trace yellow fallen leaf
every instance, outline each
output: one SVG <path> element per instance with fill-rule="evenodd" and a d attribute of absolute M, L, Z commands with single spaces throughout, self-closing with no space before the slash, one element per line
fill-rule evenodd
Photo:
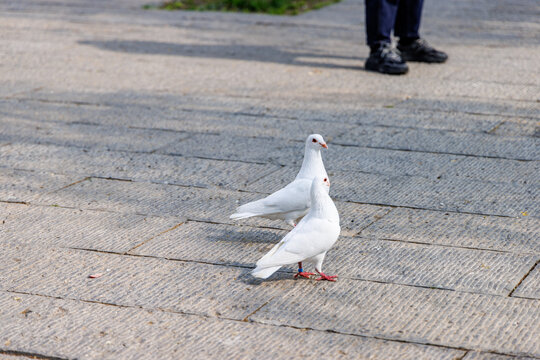
<path fill-rule="evenodd" d="M 524 216 L 528 216 L 528 215 L 527 211 L 524 211 L 520 213 L 522 214 L 520 215 Z"/>

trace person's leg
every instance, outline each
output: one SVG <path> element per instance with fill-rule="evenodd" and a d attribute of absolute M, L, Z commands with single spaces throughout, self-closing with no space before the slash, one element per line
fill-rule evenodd
<path fill-rule="evenodd" d="M 405 74 L 409 69 L 398 53 L 392 46 L 391 41 L 391 34 L 395 21 L 399 0 L 366 0 L 366 24 L 367 42 L 370 49 L 370 54 L 365 64 L 365 69 L 379 72 L 387 74 Z"/>
<path fill-rule="evenodd" d="M 399 0 L 365 0 L 365 5 L 367 43 L 371 50 L 385 43 L 391 43 L 391 33 L 395 22 Z"/>
<path fill-rule="evenodd" d="M 441 63 L 446 61 L 448 57 L 445 53 L 437 50 L 430 46 L 425 39 L 421 39 L 419 35 L 419 30 L 423 5 L 423 0 L 400 0 L 397 12 L 394 28 L 394 35 L 400 39 L 397 47 L 401 54 L 402 59 L 406 61 L 415 61 L 433 63 Z"/>
<path fill-rule="evenodd" d="M 394 35 L 399 38 L 401 44 L 407 45 L 420 38 L 419 33 L 423 4 L 423 0 L 400 0 L 397 11 L 394 27 Z"/>

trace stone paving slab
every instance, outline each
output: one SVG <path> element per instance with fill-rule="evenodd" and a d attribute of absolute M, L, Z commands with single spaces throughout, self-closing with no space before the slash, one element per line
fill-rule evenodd
<path fill-rule="evenodd" d="M 540 137 L 540 123 L 537 119 L 532 121 L 527 119 L 515 118 L 517 119 L 510 119 L 505 121 L 493 131 L 494 134 L 508 136 L 525 136 Z"/>
<path fill-rule="evenodd" d="M 227 358 L 274 359 L 278 357 L 296 358 L 316 356 L 322 358 L 345 359 L 432 359 L 451 360 L 463 355 L 463 351 L 445 348 L 381 340 L 370 338 L 323 332 L 271 326 L 242 322 L 126 307 L 116 307 L 100 304 L 11 293 L 0 292 L 0 315 L 3 323 L 11 324 L 0 336 L 1 344 L 9 343 L 9 348 L 19 351 L 43 353 L 64 358 L 99 359 L 150 359 L 188 356 L 193 359 L 218 359 Z"/>
<path fill-rule="evenodd" d="M 218 189 L 210 189 L 171 185 L 91 178 L 49 195 L 41 200 L 41 204 L 47 204 L 56 203 L 63 206 L 83 209 L 104 210 L 116 212 L 162 216 L 164 215 L 186 217 L 190 219 L 223 222 L 229 222 L 229 215 L 233 213 L 239 201 L 251 201 L 259 197 L 259 194 L 249 193 L 242 193 Z M 167 198 L 165 202 L 155 200 Z"/>
<path fill-rule="evenodd" d="M 520 160 L 540 160 L 540 138 L 496 136 L 488 134 L 442 132 L 444 131 L 407 129 L 389 131 L 385 129 L 370 128 L 363 126 L 356 130 L 345 133 L 341 136 L 338 143 L 348 145 L 382 147 L 403 150 L 419 151 L 466 155 L 496 157 Z"/>
<path fill-rule="evenodd" d="M 400 208 L 395 208 L 383 218 L 361 232 L 361 236 L 421 243 L 494 250 L 517 253 L 540 254 L 540 244 L 538 240 L 540 236 L 540 220 L 527 217 L 514 218 L 494 217 L 487 216 L 423 210 Z"/>
<path fill-rule="evenodd" d="M 56 174 L 48 172 L 28 171 L 0 168 L 0 201 L 17 202 L 27 202 L 35 200 L 50 192 L 58 190 L 75 182 L 84 179 L 79 176 Z"/>
<path fill-rule="evenodd" d="M 106 152 L 97 150 L 75 149 L 53 145 L 14 143 L 0 148 L 0 154 L 3 159 L 3 164 L 11 167 L 59 172 L 59 166 L 65 171 L 81 173 L 87 176 L 94 176 L 149 180 L 199 186 L 209 184 L 238 188 L 238 183 L 248 184 L 280 167 L 267 164 L 246 164 L 232 161 L 225 163 L 203 159 L 187 159 L 156 154 L 122 153 Z M 435 178 L 443 172 L 444 176 L 460 177 L 493 182 L 516 182 L 524 184 L 538 184 L 537 174 L 540 170 L 540 162 L 525 162 L 512 160 L 415 153 L 380 149 L 334 146 L 325 153 L 327 169 L 353 170 L 392 175 L 417 175 Z M 302 156 L 296 156 L 289 161 L 278 161 L 283 164 L 293 164 L 294 169 L 287 168 L 282 170 L 293 178 Z M 291 144 L 297 148 L 297 154 L 302 152 L 300 144 Z M 185 175 L 189 175 L 190 181 L 182 180 Z M 213 172 L 210 168 L 221 168 Z M 237 138 L 233 142 L 243 142 Z M 262 169 L 260 173 L 253 169 Z M 271 184 L 263 184 L 272 188 Z M 273 180 L 273 174 L 268 180 Z M 238 159 L 242 158 L 239 153 Z"/>
<path fill-rule="evenodd" d="M 283 165 L 293 165 L 300 166 L 303 158 L 304 142 L 294 142 L 271 138 L 245 138 L 203 134 L 196 134 L 187 139 L 178 143 L 168 145 L 157 152 L 186 156 L 193 156 L 231 160 L 241 160 L 256 162 L 268 162 Z M 327 169 L 352 170 L 399 175 L 412 175 L 435 176 L 453 160 L 461 158 L 455 155 L 435 154 L 420 154 L 382 149 L 372 149 L 360 147 L 352 147 L 336 146 L 330 139 L 328 151 L 323 151 L 323 158 Z"/>
<path fill-rule="evenodd" d="M 113 127 L 106 127 L 84 124 L 77 124 L 47 123 L 39 121 L 22 121 L 18 119 L 4 118 L 2 133 L 0 139 L 11 142 L 39 143 L 74 146 L 84 148 L 95 148 L 117 150 L 146 151 L 152 151 L 170 142 L 178 141 L 188 136 L 186 134 L 157 130 L 147 130 Z"/>
<path fill-rule="evenodd" d="M 451 180 L 431 181 L 423 178 L 401 177 L 386 177 L 360 173 L 356 174 L 347 173 L 341 176 L 342 186 L 331 188 L 334 199 L 381 205 L 402 206 L 445 211 L 472 212 L 482 214 L 517 216 L 526 211 L 529 217 L 538 217 L 538 188 L 517 186 L 506 184 L 497 184 Z M 86 180 L 50 195 L 40 201 L 46 204 L 57 204 L 70 207 L 80 207 L 88 209 L 108 209 L 114 211 L 132 212 L 153 215 L 164 215 L 185 216 L 189 213 L 191 219 L 224 222 L 228 222 L 226 214 L 231 214 L 238 204 L 248 202 L 260 198 L 261 194 L 228 192 L 223 190 L 199 189 L 165 185 L 106 180 L 93 178 Z M 170 200 L 165 203 L 156 203 L 154 199 L 165 195 Z M 362 184 L 361 190 L 356 184 Z"/>
<path fill-rule="evenodd" d="M 264 194 L 231 191 L 220 189 L 211 189 L 111 180 L 96 178 L 91 178 L 40 199 L 40 204 L 45 205 L 57 204 L 66 207 L 95 210 L 103 210 L 133 214 L 182 217 L 193 220 L 233 224 L 234 222 L 229 217 L 240 204 L 259 199 L 265 196 Z M 383 207 L 369 205 L 337 202 L 336 205 L 343 214 L 342 220 L 343 234 L 354 235 L 385 214 L 389 210 Z M 275 221 L 257 218 L 245 220 L 241 223 L 289 229 L 283 221 Z M 156 198 L 167 198 L 167 202 L 156 202 Z"/>
<path fill-rule="evenodd" d="M 500 159 L 469 157 L 465 157 L 454 163 L 450 166 L 446 168 L 441 177 L 455 177 L 465 179 L 479 180 L 493 182 L 516 183 L 524 186 L 531 185 L 540 186 L 540 161 L 520 161 Z"/>
<path fill-rule="evenodd" d="M 259 99 L 238 99 L 234 105 L 215 97 L 205 99 L 200 97 L 185 97 L 156 108 L 141 102 L 122 98 L 119 94 L 113 93 L 105 98 L 99 94 L 95 94 L 93 99 L 86 94 L 77 94 L 87 98 L 84 105 L 79 101 L 73 103 L 48 100 L 47 96 L 33 100 L 19 97 L 15 100 L 0 100 L 3 108 L 2 112 L 8 116 L 43 121 L 61 121 L 69 123 L 98 122 L 103 125 L 139 127 L 148 127 L 181 131 L 205 132 L 240 135 L 248 133 L 258 136 L 268 136 L 302 140 L 300 135 L 312 131 L 315 125 L 321 133 L 330 138 L 356 125 L 369 126 L 383 126 L 393 128 L 412 128 L 455 131 L 460 132 L 488 132 L 497 127 L 493 133 L 503 135 L 533 135 L 536 121 L 497 115 L 482 115 L 442 112 L 426 110 L 403 110 L 393 106 L 377 109 L 370 109 L 354 104 L 346 104 L 341 108 L 333 109 L 321 108 L 314 111 L 300 107 L 283 108 L 283 104 L 276 101 L 263 102 Z M 163 96 L 159 97 L 149 93 L 144 94 L 147 102 L 151 98 L 155 103 L 163 102 Z M 234 122 L 224 122 L 223 118 L 234 118 Z M 39 118 L 34 109 L 39 109 Z M 70 98 L 74 94 L 65 94 Z"/>
<path fill-rule="evenodd" d="M 274 324 L 286 324 L 294 327 L 336 331 L 353 334 L 372 336 L 379 336 L 390 339 L 468 348 L 517 355 L 529 355 L 538 357 L 540 353 L 540 345 L 535 334 L 539 331 L 540 322 L 537 302 L 532 300 L 464 293 L 397 285 L 375 283 L 353 280 L 344 280 L 333 284 L 320 286 L 311 282 L 299 282 L 282 297 L 273 299 L 264 307 L 250 317 L 252 321 Z M 330 312 L 326 311 L 327 307 L 335 310 Z"/>
<path fill-rule="evenodd" d="M 430 288 L 437 288 L 496 295 L 508 295 L 536 262 L 537 255 L 528 255 L 506 254 L 494 252 L 405 243 L 399 242 L 359 238 L 348 238 L 342 237 L 336 245 L 327 255 L 324 266 L 325 270 L 331 274 L 342 274 L 346 277 L 381 282 L 420 286 Z"/>
<path fill-rule="evenodd" d="M 402 109 L 391 106 L 390 108 L 371 110 L 365 114 L 359 114 L 355 110 L 355 114 L 358 120 L 358 124 L 363 126 L 367 125 L 397 127 L 412 127 L 421 129 L 442 130 L 447 130 L 463 132 L 487 132 L 502 122 L 506 118 L 497 115 L 485 116 L 469 114 L 463 114 L 425 110 L 414 110 L 404 111 Z"/>
<path fill-rule="evenodd" d="M 94 301 L 103 303 L 127 306 L 137 306 L 149 309 L 153 308 L 171 311 L 242 320 L 274 296 L 280 296 L 293 285 L 293 281 L 284 281 L 270 282 L 256 286 L 238 279 L 246 274 L 246 269 L 187 262 L 169 261 L 164 259 L 148 258 L 65 249 L 52 249 L 6 244 L 4 248 L 4 261 L 1 266 L 1 289 L 78 300 Z M 88 277 L 93 274 L 104 274 L 95 280 Z"/>
<path fill-rule="evenodd" d="M 257 164 L 234 161 L 218 161 L 214 160 L 140 153 L 81 149 L 54 145 L 14 143 L 0 148 L 0 155 L 3 165 L 20 169 L 49 171 L 65 174 L 77 174 L 85 177 L 90 176 L 131 180 L 138 181 L 146 181 L 199 187 L 214 186 L 236 189 L 242 188 L 248 184 L 279 169 L 279 166 L 267 164 Z"/>
<path fill-rule="evenodd" d="M 0 204 L 0 217 L 2 221 L 2 244 L 23 245 L 43 247 L 70 247 L 118 252 L 123 253 L 182 223 L 183 219 L 168 217 L 152 217 L 137 215 L 112 213 L 99 211 L 73 209 L 45 206 L 31 206 L 20 204 Z"/>
<path fill-rule="evenodd" d="M 538 186 L 529 185 L 525 186 L 516 184 L 492 183 L 461 179 L 450 179 L 432 180 L 419 177 L 387 176 L 359 173 L 344 172 L 334 176 L 334 186 L 332 190 L 333 197 L 338 200 L 383 205 L 409 207 L 445 211 L 474 213 L 479 214 L 518 217 L 523 211 L 533 217 L 539 217 L 538 199 L 540 195 Z"/>
<path fill-rule="evenodd" d="M 527 277 L 523 281 L 517 288 L 512 295 L 516 297 L 520 297 L 532 299 L 540 299 L 540 267 L 538 264 L 540 261 L 540 256 L 538 259 L 537 264 Z"/>
<path fill-rule="evenodd" d="M 402 243 L 389 241 L 341 236 L 336 244 L 328 253 L 324 266 L 324 271 L 340 274 L 340 278 L 367 279 L 373 281 L 395 283 L 499 295 L 508 295 L 536 261 L 536 255 L 517 255 L 483 251 Z M 285 235 L 287 231 L 281 231 L 224 225 L 212 225 L 201 223 L 187 223 L 152 239 L 130 253 L 174 259 L 237 265 L 252 268 L 257 260 Z M 296 266 L 287 266 L 282 270 L 296 271 Z M 305 264 L 304 268 L 312 272 L 312 265 Z M 207 252 L 209 248 L 216 249 L 211 253 Z"/>
<path fill-rule="evenodd" d="M 327 172 L 345 172 L 358 171 L 376 174 L 391 175 L 420 176 L 428 178 L 436 178 L 444 169 L 460 159 L 462 157 L 453 155 L 417 153 L 391 150 L 385 149 L 375 149 L 360 147 L 347 147 L 334 144 L 330 141 L 328 151 L 323 151 L 323 158 Z M 280 171 L 286 173 L 288 178 L 294 179 L 300 166 L 302 157 L 297 156 L 294 161 L 284 159 L 283 164 L 287 167 Z M 277 189 L 276 185 L 272 183 L 272 177 L 265 177 L 258 182 L 262 189 L 265 185 L 267 189 Z M 302 153 L 300 148 L 297 144 L 298 152 Z M 289 166 L 294 163 L 294 170 Z M 279 171 L 276 176 L 282 177 Z"/>
<path fill-rule="evenodd" d="M 3 114 L 10 117 L 21 117 L 32 120 L 74 123 L 98 123 L 103 125 L 152 128 L 181 131 L 216 132 L 239 135 L 248 133 L 259 136 L 271 136 L 302 140 L 301 134 L 309 132 L 316 127 L 328 137 L 344 132 L 354 124 L 371 127 L 380 126 L 395 128 L 411 128 L 438 130 L 448 130 L 454 132 L 489 132 L 496 135 L 517 136 L 533 136 L 538 128 L 538 120 L 515 117 L 509 115 L 465 113 L 442 111 L 427 109 L 405 109 L 387 104 L 385 108 L 366 109 L 365 105 L 343 103 L 340 107 L 327 110 L 333 105 L 322 98 L 320 104 L 300 103 L 295 106 L 285 106 L 281 100 L 245 98 L 238 98 L 233 105 L 221 96 L 188 96 L 172 99 L 168 96 L 157 97 L 151 93 L 123 95 L 119 93 L 112 93 L 107 95 L 82 93 L 44 94 L 38 92 L 38 97 L 20 98 L 8 100 L 1 99 Z M 152 104 L 164 103 L 162 107 L 151 107 Z M 225 122 L 221 120 L 234 118 L 234 122 Z M 338 127 L 328 123 L 339 123 Z M 305 109 L 306 105 L 315 110 Z M 39 108 L 39 117 L 35 110 Z"/>
<path fill-rule="evenodd" d="M 242 226 L 219 224 L 211 224 L 199 222 L 188 222 L 180 227 L 158 236 L 128 253 L 133 254 L 151 256 L 188 261 L 196 261 L 253 267 L 256 261 L 266 253 L 270 247 L 279 242 L 289 231 L 273 229 L 264 229 L 248 226 Z M 209 252 L 212 247 L 215 251 Z"/>
<path fill-rule="evenodd" d="M 413 98 L 407 99 L 396 106 L 403 109 L 413 108 L 414 109 L 428 109 L 432 111 L 444 111 L 460 113 L 460 112 L 489 115 L 519 116 L 526 118 L 533 119 L 537 121 L 540 117 L 538 113 L 538 104 L 527 102 L 522 102 L 510 101 L 503 98 L 492 101 L 475 97 L 469 98 L 462 97 L 457 99 L 448 98 L 446 99 L 429 99 Z M 507 52 L 506 48 L 504 51 Z"/>

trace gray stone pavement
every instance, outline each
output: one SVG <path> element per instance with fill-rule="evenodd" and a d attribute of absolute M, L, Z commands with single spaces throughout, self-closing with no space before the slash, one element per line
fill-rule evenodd
<path fill-rule="evenodd" d="M 540 26 L 540 7 L 535 0 L 503 1 L 426 1 L 422 31 L 429 41 L 448 52 L 451 59 L 444 65 L 410 64 L 410 74 L 396 78 L 366 72 L 361 68 L 368 53 L 364 38 L 363 2 L 351 0 L 295 17 L 218 13 L 142 11 L 148 0 L 30 1 L 0 1 L 0 335 L 0 358 L 4 359 L 444 359 L 487 360 L 540 359 Z M 330 146 L 324 157 L 342 224 L 342 235 L 327 257 L 325 269 L 340 276 L 336 284 L 292 279 L 293 267 L 284 268 L 267 281 L 258 281 L 248 275 L 256 260 L 289 230 L 284 223 L 254 218 L 233 224 L 228 217 L 236 206 L 274 191 L 290 181 L 300 165 L 304 138 L 314 131 L 324 135 Z"/>

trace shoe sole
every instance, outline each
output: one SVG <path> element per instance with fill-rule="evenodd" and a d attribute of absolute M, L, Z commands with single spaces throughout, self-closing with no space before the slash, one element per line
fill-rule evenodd
<path fill-rule="evenodd" d="M 431 58 L 425 58 L 409 57 L 405 55 L 402 52 L 402 57 L 404 61 L 414 62 L 433 63 L 442 63 L 446 62 L 448 58 L 443 59 Z"/>
<path fill-rule="evenodd" d="M 382 65 L 376 64 L 373 65 L 369 63 L 365 63 L 365 70 L 382 73 L 382 74 L 395 75 L 403 75 L 407 73 L 409 69 L 408 68 L 402 69 L 394 69 L 386 67 Z"/>

